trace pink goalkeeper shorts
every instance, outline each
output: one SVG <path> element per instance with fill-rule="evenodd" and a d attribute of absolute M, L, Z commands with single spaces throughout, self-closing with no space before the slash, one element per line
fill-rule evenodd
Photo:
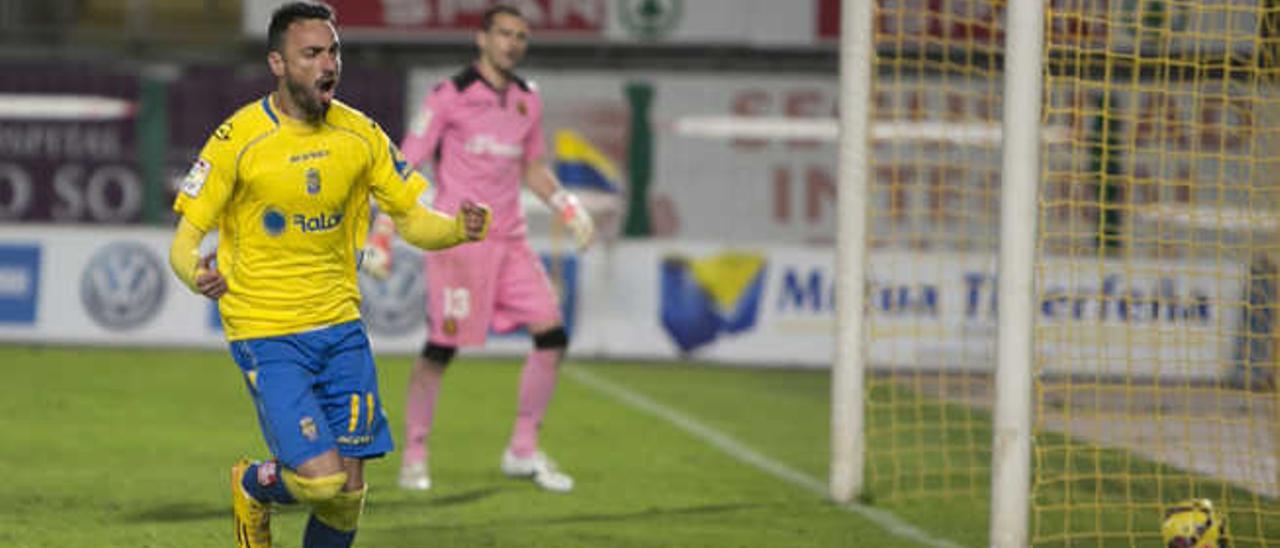
<path fill-rule="evenodd" d="M 523 238 L 504 239 L 496 238 L 426 254 L 428 331 L 429 341 L 440 345 L 461 347 L 483 345 L 490 328 L 497 333 L 508 332 L 524 325 L 561 321 L 557 298 L 542 263 Z"/>

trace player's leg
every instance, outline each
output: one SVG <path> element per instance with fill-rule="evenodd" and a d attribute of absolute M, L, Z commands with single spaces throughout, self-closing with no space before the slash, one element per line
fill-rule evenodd
<path fill-rule="evenodd" d="M 522 368 L 518 395 L 517 416 L 509 447 L 514 456 L 521 458 L 530 458 L 538 450 L 538 433 L 557 384 L 558 372 L 568 341 L 566 332 L 560 322 L 550 322 L 528 326 L 534 344 L 529 352 Z"/>
<path fill-rule="evenodd" d="M 553 291 L 541 262 L 525 242 L 512 242 L 503 268 L 496 302 L 494 324 L 499 330 L 512 325 L 524 325 L 533 336 L 533 345 L 522 368 L 518 394 L 517 415 L 511 438 L 503 457 L 502 468 L 509 476 L 532 477 L 541 488 L 562 492 L 572 490 L 573 482 L 570 477 L 555 469 L 554 465 L 538 447 L 538 435 L 557 382 L 559 367 L 568 345 L 568 337 L 560 318 L 558 298 Z"/>
<path fill-rule="evenodd" d="M 431 486 L 427 465 L 427 442 L 433 422 L 440 387 L 447 367 L 456 353 L 456 347 L 435 343 L 428 340 L 412 366 L 407 391 L 405 413 L 405 433 L 401 472 L 398 481 L 400 487 L 413 490 L 427 490 Z"/>
<path fill-rule="evenodd" d="M 335 326 L 316 332 L 320 339 L 317 343 L 316 352 L 323 366 L 317 375 L 314 391 L 326 413 L 324 419 L 337 447 L 332 458 L 324 461 L 325 470 L 318 470 L 320 477 L 335 477 L 326 473 L 337 468 L 343 481 L 329 496 L 310 500 L 312 509 L 304 535 L 303 547 L 348 547 L 354 542 L 366 491 L 363 475 L 363 459 L 380 457 L 394 449 L 378 387 L 375 366 L 367 335 L 361 322 L 356 321 Z M 299 469 L 299 475 L 306 475 L 307 469 Z"/>
<path fill-rule="evenodd" d="M 324 420 L 320 405 L 310 389 L 315 379 L 314 361 L 298 335 L 232 342 L 232 354 L 243 374 L 256 408 L 260 426 L 274 459 L 254 462 L 242 459 L 233 466 L 231 476 L 235 533 L 238 544 L 243 547 L 270 546 L 270 504 L 285 504 L 333 495 L 345 481 L 332 437 Z"/>
<path fill-rule="evenodd" d="M 327 498 L 312 503 L 312 512 L 309 516 L 303 538 L 303 546 L 308 548 L 349 547 L 354 541 L 367 493 L 367 487 L 363 480 L 363 459 L 341 457 L 341 467 L 346 480 L 340 491 Z"/>
<path fill-rule="evenodd" d="M 429 439 L 444 374 L 448 365 L 454 357 L 458 346 L 482 344 L 487 332 L 497 269 L 495 247 L 485 241 L 438 252 L 429 253 L 426 258 L 428 336 L 426 344 L 411 370 L 406 398 L 404 447 L 399 485 L 405 489 L 426 490 L 431 484 L 428 473 Z"/>

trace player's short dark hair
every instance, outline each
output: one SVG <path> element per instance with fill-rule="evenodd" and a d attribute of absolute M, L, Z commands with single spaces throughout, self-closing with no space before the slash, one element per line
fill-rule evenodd
<path fill-rule="evenodd" d="M 282 5 L 273 12 L 268 31 L 268 51 L 279 51 L 286 32 L 290 25 L 296 21 L 310 19 L 319 19 L 334 23 L 336 19 L 334 9 L 323 2 L 315 1 L 296 1 Z"/>
<path fill-rule="evenodd" d="M 505 4 L 498 4 L 492 6 L 485 11 L 482 18 L 481 31 L 488 31 L 490 30 L 497 15 L 503 14 L 513 16 L 523 20 L 524 16 L 520 10 L 513 6 Z"/>

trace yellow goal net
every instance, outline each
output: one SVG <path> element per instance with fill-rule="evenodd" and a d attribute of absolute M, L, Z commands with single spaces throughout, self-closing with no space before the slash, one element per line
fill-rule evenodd
<path fill-rule="evenodd" d="M 1033 327 L 1032 446 L 1029 543 L 1046 546 L 1160 545 L 1163 512 L 1187 498 L 1209 498 L 1227 522 L 1232 545 L 1280 545 L 1280 401 L 1276 390 L 1280 236 L 1280 3 L 1269 0 L 1047 0 L 1044 23 L 1043 72 L 1034 76 L 1004 72 L 1005 2 L 978 0 L 882 0 L 876 3 L 871 170 L 868 214 L 866 324 L 866 490 L 882 499 L 975 498 L 990 496 L 1000 210 L 1002 93 L 1004 78 L 1042 78 L 1043 86 L 1038 194 Z"/>

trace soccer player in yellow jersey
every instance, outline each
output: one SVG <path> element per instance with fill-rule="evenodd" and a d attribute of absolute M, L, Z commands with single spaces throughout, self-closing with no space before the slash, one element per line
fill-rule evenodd
<path fill-rule="evenodd" d="M 342 68 L 332 9 L 321 3 L 293 2 L 275 10 L 268 30 L 268 65 L 279 81 L 273 93 L 240 109 L 215 130 L 187 175 L 173 208 L 182 215 L 169 256 L 176 275 L 193 290 L 217 301 L 232 355 L 243 374 L 273 460 L 236 463 L 231 474 L 235 534 L 239 547 L 270 546 L 270 504 L 308 503 L 312 511 L 303 536 L 303 547 L 351 546 L 364 500 L 363 460 L 381 456 L 394 448 L 380 398 L 371 350 L 358 310 L 357 263 L 369 228 L 370 196 L 393 220 L 403 239 L 423 249 L 439 249 L 485 238 L 490 216 L 487 208 L 470 202 L 451 218 L 420 205 L 417 198 L 429 184 L 408 165 L 383 131 L 369 118 L 333 98 Z M 217 227 L 220 241 L 215 260 L 200 258 L 197 249 L 204 234 Z"/>

